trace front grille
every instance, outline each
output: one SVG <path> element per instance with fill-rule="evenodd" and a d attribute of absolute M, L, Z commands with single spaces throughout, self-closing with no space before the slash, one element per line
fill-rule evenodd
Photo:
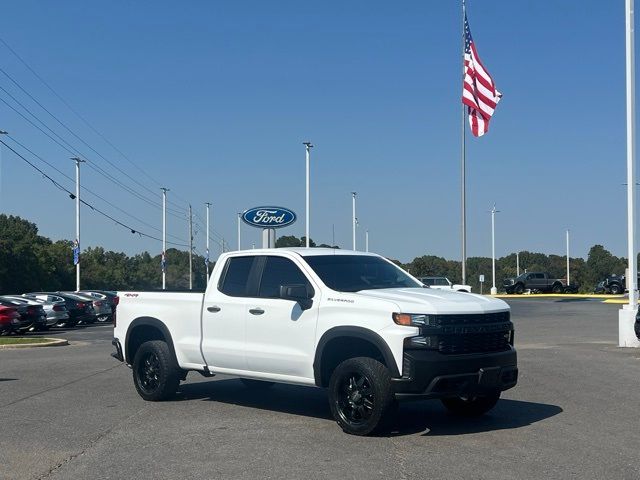
<path fill-rule="evenodd" d="M 513 325 L 510 320 L 510 311 L 476 314 L 458 314 L 429 316 L 429 326 L 421 327 L 421 334 L 437 338 L 437 348 L 440 353 L 453 355 L 507 351 L 511 345 L 510 341 Z"/>
<path fill-rule="evenodd" d="M 502 311 L 504 312 L 499 312 L 479 314 L 464 314 L 442 315 L 436 315 L 433 324 L 430 320 L 430 324 L 437 326 L 464 325 L 472 325 L 494 323 L 510 322 L 510 311 Z"/>
<path fill-rule="evenodd" d="M 510 344 L 508 338 L 505 338 L 505 332 L 495 332 L 494 333 L 451 335 L 446 335 L 438 337 L 438 352 L 445 354 L 467 354 L 506 351 L 510 349 Z"/>

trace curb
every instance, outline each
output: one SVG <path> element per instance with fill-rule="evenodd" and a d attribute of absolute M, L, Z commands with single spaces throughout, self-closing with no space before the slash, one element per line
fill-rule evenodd
<path fill-rule="evenodd" d="M 0 345 L 0 350 L 5 349 L 33 348 L 38 347 L 47 347 L 62 346 L 69 345 L 68 340 L 64 339 L 57 339 L 49 338 L 50 341 L 46 342 L 38 343 L 11 344 L 9 345 Z"/>

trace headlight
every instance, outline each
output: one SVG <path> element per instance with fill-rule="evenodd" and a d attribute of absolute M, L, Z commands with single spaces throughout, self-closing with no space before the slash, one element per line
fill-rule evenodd
<path fill-rule="evenodd" d="M 435 316 L 432 316 L 424 314 L 415 314 L 397 313 L 393 313 L 392 316 L 395 323 L 399 325 L 408 326 L 412 326 L 417 327 L 435 325 Z"/>

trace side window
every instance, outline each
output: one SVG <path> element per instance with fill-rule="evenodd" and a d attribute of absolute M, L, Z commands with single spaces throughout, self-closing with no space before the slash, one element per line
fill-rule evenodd
<path fill-rule="evenodd" d="M 442 286 L 449 286 L 449 285 L 445 278 L 440 278 L 436 280 L 437 284 L 437 285 Z"/>
<path fill-rule="evenodd" d="M 255 257 L 251 256 L 246 256 L 244 257 L 233 257 L 228 260 L 224 276 L 219 286 L 219 290 L 223 293 L 230 296 L 247 296 L 249 276 L 253 263 Z"/>
<path fill-rule="evenodd" d="M 308 293 L 313 291 L 313 290 L 307 278 L 297 266 L 289 259 L 283 257 L 267 256 L 265 265 L 260 283 L 258 296 L 264 298 L 279 298 L 280 285 L 305 285 Z"/>

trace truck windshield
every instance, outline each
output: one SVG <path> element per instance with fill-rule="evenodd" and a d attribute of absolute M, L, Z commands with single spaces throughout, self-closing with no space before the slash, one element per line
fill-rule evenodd
<path fill-rule="evenodd" d="M 347 292 L 354 292 L 363 290 L 393 288 L 422 288 L 422 285 L 414 280 L 401 269 L 379 257 L 364 255 L 314 255 L 305 257 L 305 260 L 326 285 L 333 290 Z"/>

